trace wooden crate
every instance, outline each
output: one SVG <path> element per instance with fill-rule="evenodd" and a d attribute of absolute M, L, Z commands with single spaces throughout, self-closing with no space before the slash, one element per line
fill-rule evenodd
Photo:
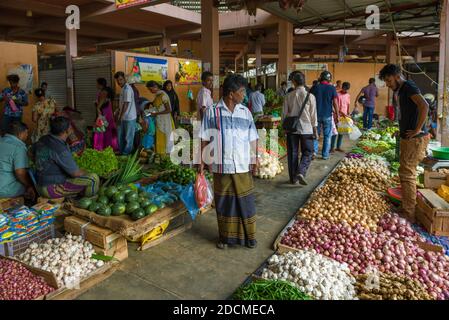
<path fill-rule="evenodd" d="M 113 257 L 121 262 L 126 259 L 128 258 L 128 247 L 126 238 L 122 237 L 121 237 L 114 241 L 111 247 L 107 249 L 95 246 L 94 247 L 95 253 L 102 255 L 107 256 Z"/>
<path fill-rule="evenodd" d="M 441 185 L 446 183 L 448 177 L 447 174 L 439 173 L 440 172 L 430 171 L 426 170 L 425 172 L 424 170 L 424 184 L 425 188 L 430 189 L 438 189 Z"/>
<path fill-rule="evenodd" d="M 83 236 L 83 238 L 97 247 L 107 250 L 113 249 L 116 245 L 115 241 L 121 238 L 124 239 L 122 236 L 108 229 L 100 227 L 86 220 L 73 216 L 65 217 L 64 224 L 65 231 L 74 235 L 79 235 Z"/>
<path fill-rule="evenodd" d="M 420 194 L 417 198 L 417 203 L 416 216 L 418 220 L 429 233 L 438 236 L 449 236 L 449 203 L 447 202 L 437 194 L 433 191 L 428 189 L 421 189 Z"/>

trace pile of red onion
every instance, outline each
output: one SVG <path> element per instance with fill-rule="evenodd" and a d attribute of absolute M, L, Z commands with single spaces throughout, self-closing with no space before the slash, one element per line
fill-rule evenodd
<path fill-rule="evenodd" d="M 296 221 L 294 225 L 290 227 L 280 243 L 299 249 L 314 249 L 320 253 L 343 263 L 347 263 L 351 271 L 355 275 L 366 273 L 370 267 L 376 267 L 379 271 L 409 277 L 420 281 L 432 296 L 437 299 L 449 299 L 449 257 L 439 253 L 429 253 L 418 247 L 411 239 L 417 239 L 408 228 L 401 229 L 402 234 L 396 237 L 395 232 L 403 225 L 396 215 L 385 219 L 381 221 L 386 223 L 381 233 L 374 233 L 359 225 L 352 228 L 346 224 L 333 224 L 325 220 L 311 221 Z M 394 221 L 397 222 L 396 230 L 392 232 Z"/>
<path fill-rule="evenodd" d="M 35 275 L 19 263 L 10 260 L 0 259 L 0 300 L 33 300 L 56 290 L 44 282 L 44 279 Z"/>
<path fill-rule="evenodd" d="M 413 229 L 410 223 L 405 219 L 400 217 L 395 213 L 393 214 L 387 214 L 380 220 L 378 224 L 377 233 L 384 233 L 389 236 L 393 238 L 402 240 L 406 239 L 411 241 L 415 241 L 426 242 L 426 239 Z"/>

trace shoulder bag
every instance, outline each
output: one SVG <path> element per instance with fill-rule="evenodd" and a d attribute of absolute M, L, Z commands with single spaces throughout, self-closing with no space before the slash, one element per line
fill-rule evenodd
<path fill-rule="evenodd" d="M 303 103 L 298 116 L 294 116 L 288 117 L 285 118 L 282 124 L 283 130 L 288 133 L 294 133 L 299 132 L 300 126 L 300 119 L 308 102 L 310 95 L 310 91 L 309 91 Z M 288 114 L 289 112 L 290 114 L 291 110 L 289 107 Z M 298 99 L 297 97 L 296 95 L 296 99 Z"/>

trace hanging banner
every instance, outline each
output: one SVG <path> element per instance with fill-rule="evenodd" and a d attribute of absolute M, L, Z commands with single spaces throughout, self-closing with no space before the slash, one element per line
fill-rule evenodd
<path fill-rule="evenodd" d="M 153 2 L 155 0 L 115 0 L 116 8 L 120 9 L 132 6 L 149 2 Z"/>
<path fill-rule="evenodd" d="M 178 70 L 176 74 L 176 81 L 178 84 L 185 85 L 197 84 L 201 83 L 202 66 L 200 61 L 184 60 L 178 60 Z"/>
<path fill-rule="evenodd" d="M 127 56 L 125 66 L 126 70 L 126 74 L 130 83 L 145 83 L 152 80 L 157 82 L 161 84 L 168 79 L 168 60 L 164 59 L 151 58 L 141 57 L 137 57 Z"/>

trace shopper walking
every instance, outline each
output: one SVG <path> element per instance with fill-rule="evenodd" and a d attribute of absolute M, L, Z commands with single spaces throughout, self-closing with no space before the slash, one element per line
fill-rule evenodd
<path fill-rule="evenodd" d="M 335 115 L 338 117 L 349 117 L 350 103 L 350 93 L 349 95 L 350 83 L 345 81 L 342 85 L 342 89 L 338 92 L 337 101 L 339 115 Z M 335 150 L 341 152 L 345 152 L 341 148 L 343 141 L 344 136 L 340 134 L 332 136 L 331 144 L 331 154 Z"/>
<path fill-rule="evenodd" d="M 163 86 L 163 90 L 168 96 L 170 100 L 170 103 L 172 111 L 172 117 L 176 126 L 178 122 L 178 120 L 180 113 L 180 107 L 179 98 L 175 90 L 174 89 L 173 84 L 171 80 L 167 80 L 164 84 Z"/>
<path fill-rule="evenodd" d="M 36 126 L 31 138 L 33 143 L 37 142 L 41 137 L 49 133 L 50 129 L 50 119 L 56 111 L 56 104 L 53 99 L 49 99 L 45 97 L 45 92 L 41 89 L 36 89 L 34 93 L 38 100 L 33 107 L 32 114 L 32 119 Z"/>
<path fill-rule="evenodd" d="M 148 81 L 147 86 L 148 90 L 155 96 L 155 98 L 152 104 L 154 106 L 150 109 L 151 113 L 151 116 L 155 117 L 156 123 L 156 153 L 161 154 L 170 154 L 172 151 L 174 146 L 174 142 L 172 137 L 172 133 L 175 129 L 174 123 L 171 115 L 172 111 L 170 100 L 169 96 L 162 90 L 160 88 L 157 82 L 153 81 Z"/>
<path fill-rule="evenodd" d="M 19 85 L 20 79 L 18 75 L 13 74 L 7 76 L 7 80 L 11 86 L 3 90 L 0 95 L 0 102 L 4 101 L 4 112 L 1 124 L 1 130 L 3 133 L 7 131 L 11 122 L 16 121 L 22 122 L 23 108 L 29 105 L 28 99 L 28 95 Z"/>
<path fill-rule="evenodd" d="M 333 112 L 338 115 L 337 97 L 337 92 L 334 86 L 330 83 L 332 79 L 332 74 L 328 71 L 321 72 L 320 83 L 316 85 L 311 89 L 311 93 L 315 96 L 317 108 L 318 126 L 318 134 L 323 136 L 322 157 L 323 161 L 329 158 L 331 146 L 332 130 Z M 318 154 L 319 142 L 317 138 L 314 144 L 314 148 L 315 154 Z"/>
<path fill-rule="evenodd" d="M 295 131 L 287 132 L 287 150 L 289 174 L 291 184 L 295 185 L 299 183 L 307 186 L 306 175 L 312 160 L 314 149 L 314 141 L 317 137 L 317 127 L 318 123 L 315 97 L 306 90 L 305 85 L 306 84 L 304 73 L 298 72 L 291 76 L 295 90 L 288 95 L 285 100 L 282 115 L 283 120 L 290 117 L 298 117 L 298 125 Z M 301 147 L 301 160 L 298 164 L 299 146 Z"/>
<path fill-rule="evenodd" d="M 93 145 L 94 149 L 100 151 L 110 147 L 116 152 L 119 151 L 117 131 L 117 127 L 114 119 L 113 112 L 112 103 L 113 97 L 113 93 L 112 89 L 108 87 L 104 87 L 100 93 L 98 102 L 96 103 L 97 111 L 97 118 L 95 126 L 95 130 L 93 140 Z"/>
<path fill-rule="evenodd" d="M 241 75 L 230 75 L 225 80 L 223 86 L 223 97 L 216 106 L 207 109 L 204 117 L 200 134 L 203 155 L 199 170 L 202 174 L 206 163 L 214 174 L 214 183 L 215 203 L 218 221 L 219 237 L 218 248 L 225 249 L 229 245 L 245 245 L 250 248 L 256 248 L 256 217 L 255 198 L 253 192 L 254 188 L 252 174 L 256 170 L 258 134 L 250 111 L 241 104 L 245 95 L 246 81 Z M 212 152 L 213 159 L 207 158 Z"/>
<path fill-rule="evenodd" d="M 199 121 L 202 121 L 204 114 L 206 109 L 213 106 L 214 102 L 213 103 L 212 93 L 214 81 L 214 77 L 211 72 L 205 71 L 207 72 L 203 72 L 201 79 L 202 79 L 202 87 L 199 92 L 197 98 L 197 117 Z"/>
<path fill-rule="evenodd" d="M 362 97 L 363 105 L 363 127 L 365 130 L 369 130 L 372 128 L 374 111 L 375 111 L 376 101 L 377 96 L 378 98 L 378 89 L 376 86 L 374 78 L 369 78 L 369 85 L 363 88 L 358 95 L 355 101 L 355 109 L 358 109 L 359 101 Z"/>
<path fill-rule="evenodd" d="M 256 91 L 253 92 L 250 96 L 250 104 L 252 109 L 251 110 L 255 121 L 257 121 L 264 113 L 264 107 L 266 102 L 264 94 L 261 92 L 262 88 L 262 84 L 257 84 L 256 87 Z"/>
<path fill-rule="evenodd" d="M 118 140 L 120 153 L 124 155 L 128 155 L 132 153 L 136 129 L 137 113 L 137 108 L 136 108 L 134 92 L 131 86 L 127 82 L 124 73 L 120 71 L 116 73 L 114 77 L 118 85 L 122 88 L 120 96 L 119 108 L 116 113 L 116 120 L 118 127 Z"/>
<path fill-rule="evenodd" d="M 286 81 L 283 81 L 281 84 L 280 88 L 278 89 L 277 94 L 278 96 L 285 97 L 288 93 L 288 86 Z"/>
<path fill-rule="evenodd" d="M 380 79 L 385 81 L 386 85 L 395 92 L 400 110 L 400 117 L 399 121 L 400 133 L 400 163 L 399 174 L 401 182 L 402 194 L 402 207 L 403 213 L 411 222 L 415 222 L 416 192 L 416 167 L 425 157 L 428 144 L 430 140 L 430 136 L 427 131 L 426 123 L 429 106 L 421 94 L 420 90 L 413 81 L 406 80 L 402 74 L 400 66 L 389 64 L 384 67 L 380 72 Z"/>

